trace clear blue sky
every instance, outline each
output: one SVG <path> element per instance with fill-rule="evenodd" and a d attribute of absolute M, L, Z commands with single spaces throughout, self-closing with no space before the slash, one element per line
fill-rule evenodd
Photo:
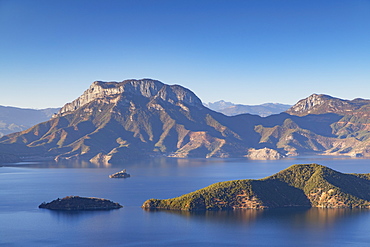
<path fill-rule="evenodd" d="M 109 81 L 121 81 L 127 79 L 153 78 L 168 84 L 179 84 L 192 90 L 205 102 L 223 100 L 246 104 L 255 104 L 274 102 L 291 104 L 314 93 L 323 93 L 346 99 L 360 98 L 370 98 L 370 0 L 241 0 L 153 0 L 149 1 L 139 0 L 0 0 L 0 80 L 1 90 L 0 105 L 35 108 L 58 107 L 76 98 L 96 80 Z"/>

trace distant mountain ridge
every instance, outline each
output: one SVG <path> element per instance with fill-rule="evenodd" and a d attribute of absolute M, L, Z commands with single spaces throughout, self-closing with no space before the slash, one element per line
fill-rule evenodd
<path fill-rule="evenodd" d="M 223 100 L 219 100 L 221 101 L 205 103 L 204 105 L 209 108 L 215 111 L 220 112 L 228 116 L 233 116 L 241 114 L 251 114 L 258 115 L 264 117 L 275 114 L 278 114 L 287 110 L 292 106 L 290 105 L 283 104 L 277 103 L 267 103 L 259 105 L 251 105 L 235 104 L 231 102 L 227 102 Z"/>
<path fill-rule="evenodd" d="M 25 130 L 41 122 L 47 121 L 51 118 L 54 113 L 58 112 L 59 108 L 35 109 L 29 109 L 21 108 L 6 106 L 0 106 L 0 137 L 11 133 Z"/>
<path fill-rule="evenodd" d="M 175 157 L 221 157 L 247 157 L 253 159 L 279 159 L 287 156 L 307 154 L 344 155 L 370 157 L 370 108 L 365 104 L 368 100 L 354 100 L 350 105 L 356 105 L 357 109 L 349 111 L 344 107 L 331 107 L 329 113 L 325 110 L 334 97 L 328 96 L 320 96 L 320 104 L 309 104 L 308 108 L 299 108 L 302 102 L 311 102 L 315 95 L 300 101 L 286 112 L 265 117 L 248 114 L 229 116 L 216 112 L 204 106 L 199 98 L 190 90 L 178 85 L 168 85 L 156 80 L 143 79 L 141 80 L 127 80 L 120 82 L 106 82 L 96 81 L 77 99 L 64 105 L 50 120 L 36 125 L 26 130 L 8 135 L 0 138 L 0 154 L 13 159 L 14 155 L 25 157 L 33 156 L 52 157 L 57 160 L 70 159 L 84 159 L 93 162 L 111 163 L 160 155 Z M 318 106 L 322 109 L 314 114 L 306 114 L 303 112 Z M 294 111 L 294 115 L 286 113 Z M 304 109 L 299 111 L 294 109 Z"/>

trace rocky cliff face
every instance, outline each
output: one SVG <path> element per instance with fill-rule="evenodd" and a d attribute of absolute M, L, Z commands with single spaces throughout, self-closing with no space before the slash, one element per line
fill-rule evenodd
<path fill-rule="evenodd" d="M 201 100 L 193 93 L 189 90 L 177 85 L 166 85 L 159 81 L 148 79 L 144 79 L 142 80 L 127 80 L 120 82 L 108 82 L 96 81 L 78 98 L 72 102 L 65 105 L 60 110 L 54 117 L 59 116 L 63 116 L 77 110 L 83 106 L 95 100 L 106 100 L 106 103 L 116 103 L 123 94 L 133 96 L 131 97 L 139 96 L 151 99 L 159 98 L 172 104 L 180 104 L 184 103 L 193 106 L 201 106 L 202 104 Z"/>

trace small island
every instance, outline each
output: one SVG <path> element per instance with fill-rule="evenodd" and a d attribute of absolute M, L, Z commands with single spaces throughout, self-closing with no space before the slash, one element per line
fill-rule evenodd
<path fill-rule="evenodd" d="M 119 204 L 106 199 L 90 197 L 68 196 L 61 199 L 59 198 L 48 203 L 45 202 L 39 205 L 39 208 L 44 208 L 54 210 L 65 210 L 69 211 L 88 210 L 105 210 L 118 209 L 123 206 Z"/>
<path fill-rule="evenodd" d="M 271 176 L 261 179 L 256 180 L 250 179 L 229 181 L 217 183 L 196 191 L 171 199 L 149 199 L 141 206 L 145 209 L 159 209 L 192 211 L 209 210 L 263 209 L 295 207 L 341 208 L 370 208 L 370 174 L 347 174 L 336 171 L 324 166 L 316 164 L 302 164 L 298 165 L 294 165 Z"/>
<path fill-rule="evenodd" d="M 130 173 L 129 175 L 126 171 L 126 169 L 123 169 L 122 171 L 115 173 L 111 175 L 108 176 L 111 178 L 126 178 L 130 177 Z"/>

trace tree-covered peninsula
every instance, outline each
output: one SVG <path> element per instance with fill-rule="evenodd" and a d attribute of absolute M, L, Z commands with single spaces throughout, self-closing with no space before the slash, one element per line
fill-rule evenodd
<path fill-rule="evenodd" d="M 302 164 L 300 165 L 294 165 L 271 176 L 257 180 L 248 179 L 223 182 L 213 184 L 205 188 L 175 198 L 162 200 L 156 199 L 150 199 L 144 202 L 143 209 L 160 209 L 193 211 L 208 210 L 258 209 L 293 207 L 348 208 L 370 208 L 370 174 L 344 174 L 321 165 L 315 164 Z"/>

